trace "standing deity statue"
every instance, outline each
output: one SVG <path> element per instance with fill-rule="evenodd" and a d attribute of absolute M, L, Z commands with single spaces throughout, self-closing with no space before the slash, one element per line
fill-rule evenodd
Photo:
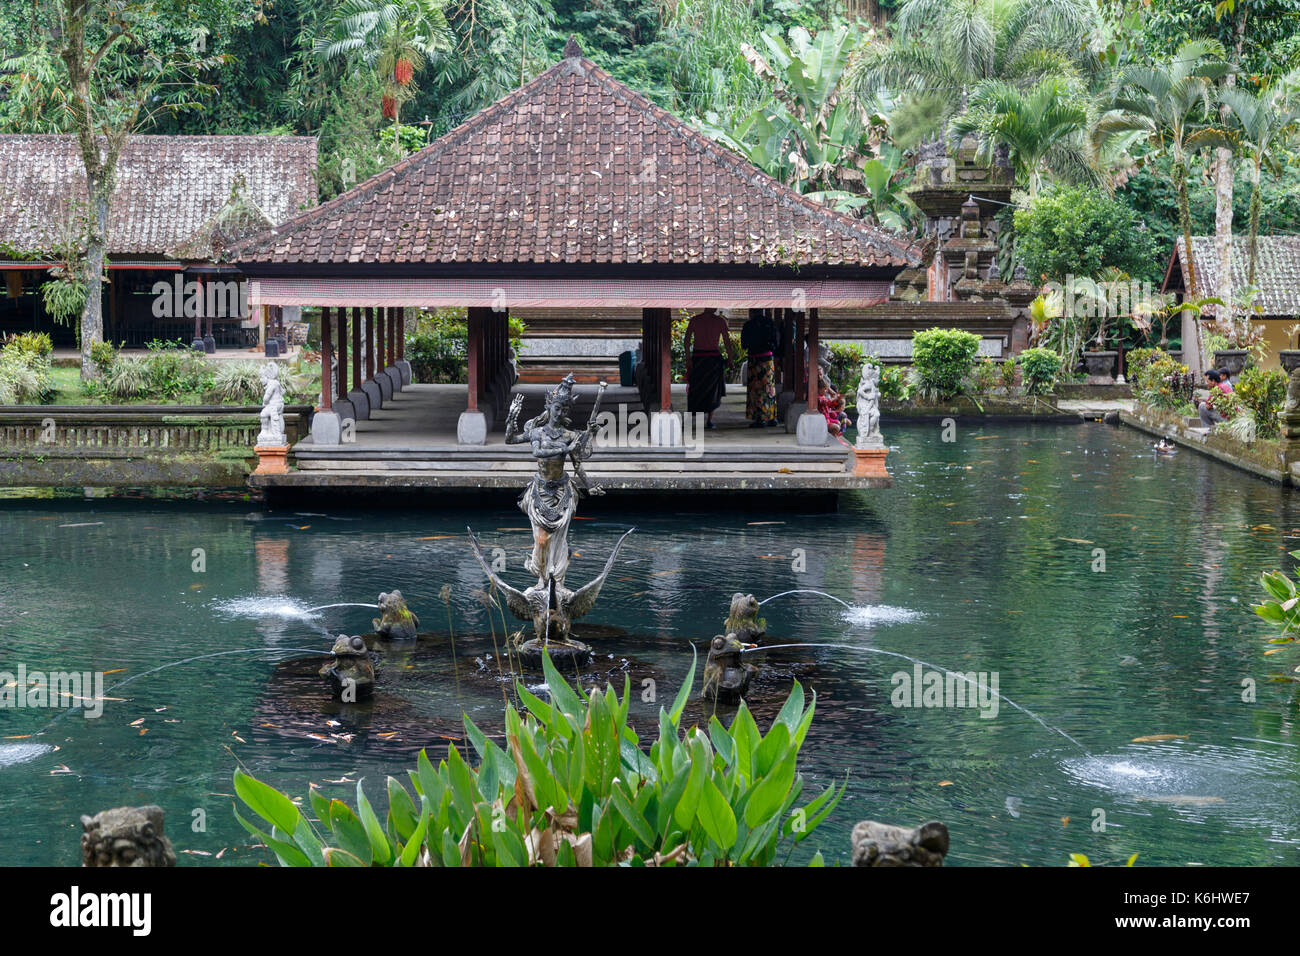
<path fill-rule="evenodd" d="M 581 463 L 590 457 L 600 398 L 588 426 L 583 432 L 572 429 L 570 418 L 574 401 L 574 379 L 570 374 L 547 396 L 544 411 L 520 427 L 517 422 L 524 396 L 515 395 L 507 417 L 504 441 L 509 444 L 529 443 L 538 465 L 537 472 L 519 500 L 519 508 L 530 518 L 535 546 L 524 567 L 543 585 L 552 580 L 562 587 L 569 562 L 568 529 L 582 494 L 603 494 L 602 490 L 589 484 Z M 566 459 L 574 465 L 571 479 L 565 468 Z"/>
<path fill-rule="evenodd" d="M 589 422 L 583 431 L 572 429 L 570 418 L 574 402 L 574 380 L 571 374 L 547 395 L 544 412 L 519 426 L 522 396 L 516 394 L 507 416 L 504 441 L 509 444 L 529 444 L 539 467 L 519 500 L 519 508 L 529 517 L 534 545 L 524 567 L 537 577 L 537 583 L 521 591 L 506 583 L 489 564 L 476 537 L 470 531 L 470 543 L 476 557 L 494 587 L 504 596 L 506 604 L 517 618 L 533 623 L 534 639 L 524 642 L 522 630 L 511 637 L 526 659 L 539 658 L 543 647 L 553 654 L 565 651 L 580 659 L 589 656 L 590 648 L 571 637 L 571 623 L 591 610 L 629 530 L 616 543 L 599 576 L 573 591 L 564 584 L 571 556 L 567 534 L 581 496 L 603 494 L 603 490 L 590 484 L 582 463 L 591 456 L 605 383 L 601 384 Z M 566 460 L 572 464 L 572 476 L 565 469 Z"/>
<path fill-rule="evenodd" d="M 879 387 L 880 367 L 870 363 L 865 363 L 862 368 L 861 378 L 856 397 L 858 418 L 856 448 L 875 448 L 883 445 L 883 437 L 880 431 L 880 405 L 881 393 Z"/>
<path fill-rule="evenodd" d="M 283 388 L 279 380 L 279 365 L 275 362 L 267 362 L 262 368 L 260 376 L 264 385 L 263 402 L 261 413 L 261 430 L 255 443 L 260 446 L 282 446 L 287 443 L 285 434 Z"/>

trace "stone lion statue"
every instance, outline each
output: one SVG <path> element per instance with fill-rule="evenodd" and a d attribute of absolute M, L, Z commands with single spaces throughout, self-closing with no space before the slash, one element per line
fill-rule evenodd
<path fill-rule="evenodd" d="M 83 867 L 170 867 L 176 864 L 176 855 L 170 842 L 164 833 L 164 811 L 155 804 L 141 807 L 124 807 L 102 811 L 93 817 L 84 815 L 80 818 L 83 829 L 81 840 Z"/>

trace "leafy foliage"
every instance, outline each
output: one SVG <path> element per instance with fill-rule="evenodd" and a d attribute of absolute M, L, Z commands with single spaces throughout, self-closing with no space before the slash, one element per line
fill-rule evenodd
<path fill-rule="evenodd" d="M 670 709 L 660 709 L 658 737 L 645 752 L 627 720 L 630 697 L 626 680 L 621 700 L 611 687 L 589 693 L 573 689 L 545 657 L 544 668 L 550 703 L 517 686 L 526 713 L 506 707 L 504 748 L 494 743 L 465 716 L 466 734 L 479 759 L 472 767 L 453 744 L 436 769 L 423 750 L 406 784 L 392 777 L 387 778 L 388 814 L 381 822 L 359 782 L 355 810 L 339 800 L 328 801 L 313 789 L 308 795 L 315 826 L 286 795 L 238 770 L 233 782 L 239 802 L 258 819 L 249 821 L 236 809 L 237 820 L 286 866 L 697 866 L 772 865 L 784 843 L 789 849 L 808 837 L 839 803 L 845 788 L 833 785 L 798 808 L 804 785 L 796 760 L 814 713 L 798 682 L 766 735 L 761 733 L 743 702 L 728 728 L 712 717 L 706 730 L 680 728 L 681 716 L 694 682 L 694 664 Z"/>
<path fill-rule="evenodd" d="M 1140 278 L 1153 281 L 1159 278 L 1156 252 L 1152 238 L 1141 228 L 1133 210 L 1097 188 L 1081 187 L 1051 187 L 1014 214 L 1017 253 L 1031 276 L 1060 283 L 1072 276 L 1095 278 L 1108 266 Z"/>
<path fill-rule="evenodd" d="M 1243 371 L 1235 387 L 1235 394 L 1248 411 L 1255 424 L 1257 436 L 1264 438 L 1275 437 L 1279 431 L 1279 416 L 1285 399 L 1288 380 L 1286 372 L 1281 369 L 1264 370 L 1258 367 L 1250 367 Z"/>
<path fill-rule="evenodd" d="M 1026 391 L 1030 394 L 1043 394 L 1052 392 L 1062 368 L 1062 358 L 1055 352 L 1047 348 L 1035 347 L 1020 352 L 1019 363 Z"/>
<path fill-rule="evenodd" d="M 964 381 L 972 369 L 981 339 L 976 334 L 956 329 L 933 328 L 925 331 L 918 331 L 913 333 L 913 371 L 918 389 L 927 400 L 943 400 L 954 397 L 961 392 Z"/>

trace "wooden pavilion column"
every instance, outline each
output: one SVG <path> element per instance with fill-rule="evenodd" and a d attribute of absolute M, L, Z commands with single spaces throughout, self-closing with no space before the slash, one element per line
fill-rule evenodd
<path fill-rule="evenodd" d="M 327 307 L 322 309 L 321 322 L 321 354 L 322 368 L 321 411 L 330 411 L 332 407 L 332 391 L 331 360 L 334 355 L 330 311 Z"/>
<path fill-rule="evenodd" d="M 375 344 L 374 307 L 365 307 L 366 335 L 366 350 L 365 373 L 367 381 L 372 380 L 375 372 Z"/>
<path fill-rule="evenodd" d="M 347 366 L 348 360 L 348 341 L 347 310 L 341 307 L 334 310 L 337 316 L 338 328 L 338 368 L 337 397 L 340 402 L 346 400 L 349 392 L 348 383 L 349 379 Z M 327 311 L 323 311 L 322 322 L 329 322 Z"/>
<path fill-rule="evenodd" d="M 387 335 L 386 337 L 387 349 L 385 368 L 392 366 L 396 360 L 395 348 L 396 330 L 396 314 L 393 308 L 385 309 L 387 321 Z"/>
<path fill-rule="evenodd" d="M 485 342 L 485 328 L 491 314 L 491 309 L 480 307 L 469 307 L 467 311 L 467 410 L 473 412 L 479 411 L 479 400 L 484 388 L 484 366 L 483 357 Z"/>
<path fill-rule="evenodd" d="M 397 307 L 397 356 L 398 360 L 404 360 L 405 328 L 405 311 L 404 307 Z"/>
<path fill-rule="evenodd" d="M 351 331 L 352 341 L 352 383 L 354 389 L 359 389 L 363 381 L 362 377 L 361 316 L 361 311 L 359 307 L 353 307 Z"/>
<path fill-rule="evenodd" d="M 376 327 L 376 367 L 381 373 L 386 366 L 385 361 L 385 315 L 386 309 L 381 308 L 376 311 L 378 311 Z"/>
<path fill-rule="evenodd" d="M 194 340 L 201 341 L 203 337 L 202 322 L 203 307 L 202 306 L 202 295 L 199 296 L 199 304 L 196 309 L 194 327 Z M 181 274 L 182 291 L 183 293 L 185 283 L 183 271 Z M 185 299 L 182 294 L 182 301 Z"/>
<path fill-rule="evenodd" d="M 808 386 L 807 406 L 809 413 L 818 413 L 818 372 L 819 334 L 819 309 L 813 308 L 808 311 L 808 366 L 807 370 Z"/>

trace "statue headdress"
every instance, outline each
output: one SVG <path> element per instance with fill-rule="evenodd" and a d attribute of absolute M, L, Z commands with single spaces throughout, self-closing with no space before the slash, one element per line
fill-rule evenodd
<path fill-rule="evenodd" d="M 568 425 L 571 412 L 575 399 L 574 392 L 575 381 L 572 374 L 568 374 L 555 389 L 548 393 L 546 402 L 548 411 L 551 406 L 558 406 L 563 420 Z"/>

